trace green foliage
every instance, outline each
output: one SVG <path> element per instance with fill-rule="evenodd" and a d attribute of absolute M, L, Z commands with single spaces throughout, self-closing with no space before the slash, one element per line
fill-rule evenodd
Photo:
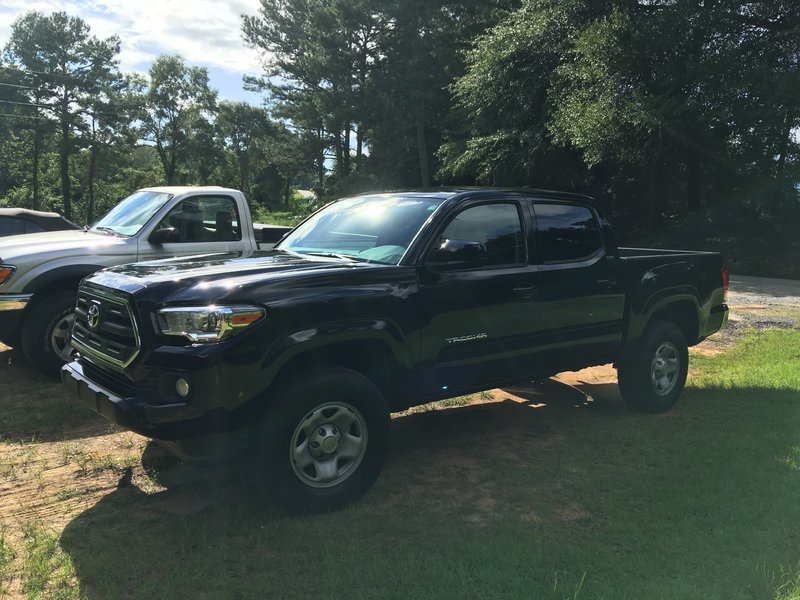
<path fill-rule="evenodd" d="M 185 167 L 191 153 L 196 158 L 205 157 L 213 146 L 208 143 L 210 132 L 209 116 L 216 109 L 216 92 L 209 88 L 207 69 L 199 67 L 187 67 L 180 56 L 160 56 L 155 60 L 150 69 L 142 121 L 141 134 L 144 139 L 153 143 L 161 160 L 167 184 L 183 183 L 186 179 Z M 200 180 L 205 179 L 201 166 Z M 191 152 L 193 145 L 197 150 Z"/>
<path fill-rule="evenodd" d="M 32 186 L 34 208 L 40 201 L 39 179 L 39 160 L 41 156 L 43 129 L 40 125 L 40 119 L 53 121 L 59 131 L 60 187 L 65 217 L 72 218 L 73 183 L 70 171 L 70 158 L 83 139 L 79 134 L 86 131 L 86 117 L 92 120 L 92 130 L 98 116 L 92 109 L 101 107 L 103 101 L 120 82 L 116 59 L 120 46 L 119 38 L 113 37 L 103 40 L 90 36 L 88 25 L 81 19 L 62 12 L 53 12 L 49 17 L 34 11 L 21 16 L 12 26 L 12 36 L 5 49 L 5 57 L 25 84 L 24 103 L 34 110 L 20 116 L 32 120 L 33 171 Z"/>
<path fill-rule="evenodd" d="M 440 152 L 444 176 L 493 183 L 515 183 L 584 189 L 601 197 L 622 219 L 657 224 L 670 214 L 699 209 L 705 201 L 758 188 L 771 190 L 759 200 L 767 213 L 798 202 L 796 187 L 799 144 L 793 132 L 800 126 L 797 62 L 800 7 L 796 3 L 644 2 L 562 0 L 524 0 L 519 8 L 481 38 L 467 56 L 468 71 L 453 84 L 456 108 L 463 116 L 464 126 L 452 129 Z"/>

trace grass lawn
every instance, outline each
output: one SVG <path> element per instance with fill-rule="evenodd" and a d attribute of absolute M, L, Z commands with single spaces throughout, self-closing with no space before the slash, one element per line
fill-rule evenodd
<path fill-rule="evenodd" d="M 193 470 L 160 458 L 150 445 L 145 450 L 148 478 L 129 482 L 132 465 L 125 462 L 75 467 L 56 488 L 45 484 L 39 493 L 63 500 L 64 513 L 56 510 L 4 513 L 0 557 L 0 581 L 10 593 L 46 598 L 403 598 L 800 599 L 800 331 L 749 332 L 734 348 L 715 356 L 694 356 L 690 385 L 676 407 L 666 415 L 650 416 L 625 413 L 613 383 L 577 385 L 589 398 L 559 383 L 497 391 L 464 406 L 462 402 L 394 418 L 392 449 L 386 469 L 374 488 L 357 506 L 331 515 L 292 518 L 254 504 L 237 470 Z M 0 423 L 20 422 L 20 404 L 0 402 Z M 6 439 L 0 451 L 18 452 L 44 442 Z M 55 390 L 51 397 L 37 395 L 37 407 L 72 401 Z M 108 482 L 99 494 L 85 492 L 96 481 Z M 62 440 L 80 454 L 80 439 Z M 61 451 L 60 463 L 70 463 L 67 451 Z M 78 505 L 70 492 L 89 500 Z"/>

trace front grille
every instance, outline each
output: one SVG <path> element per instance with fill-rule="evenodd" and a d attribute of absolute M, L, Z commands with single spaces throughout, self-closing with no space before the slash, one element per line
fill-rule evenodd
<path fill-rule="evenodd" d="M 72 333 L 73 343 L 78 350 L 106 362 L 119 367 L 125 367 L 131 363 L 139 353 L 141 346 L 135 320 L 126 300 L 113 294 L 91 290 L 81 287 L 78 292 L 75 313 L 75 322 Z"/>

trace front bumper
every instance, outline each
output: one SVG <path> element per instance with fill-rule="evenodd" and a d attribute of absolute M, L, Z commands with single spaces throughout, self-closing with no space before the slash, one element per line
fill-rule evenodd
<path fill-rule="evenodd" d="M 17 343 L 20 332 L 23 312 L 31 300 L 33 294 L 0 294 L 0 341 L 13 346 Z"/>
<path fill-rule="evenodd" d="M 0 294 L 0 312 L 7 311 L 20 311 L 24 309 L 30 301 L 32 297 L 32 294 Z"/>
<path fill-rule="evenodd" d="M 247 448 L 249 441 L 249 432 L 241 418 L 226 410 L 218 408 L 199 415 L 191 403 L 150 404 L 147 399 L 137 395 L 123 396 L 96 382 L 87 373 L 80 361 L 74 361 L 62 366 L 61 375 L 62 384 L 97 413 L 125 429 L 165 442 L 167 447 L 181 458 L 194 462 L 212 462 L 227 460 L 240 454 Z"/>

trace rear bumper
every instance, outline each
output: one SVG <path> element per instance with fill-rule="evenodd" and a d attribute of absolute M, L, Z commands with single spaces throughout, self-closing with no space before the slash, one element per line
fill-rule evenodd
<path fill-rule="evenodd" d="M 720 330 L 727 323 L 729 315 L 729 308 L 727 304 L 719 304 L 710 309 L 708 318 L 706 319 L 701 331 L 699 339 L 702 340 Z"/>
<path fill-rule="evenodd" d="M 223 409 L 212 410 L 198 417 L 189 403 L 183 404 L 151 405 L 145 398 L 134 396 L 123 397 L 90 379 L 79 361 L 74 361 L 61 368 L 61 383 L 95 412 L 125 429 L 165 442 L 165 446 L 182 459 L 200 463 L 227 460 L 240 454 L 249 446 L 249 431 L 230 412 Z"/>

